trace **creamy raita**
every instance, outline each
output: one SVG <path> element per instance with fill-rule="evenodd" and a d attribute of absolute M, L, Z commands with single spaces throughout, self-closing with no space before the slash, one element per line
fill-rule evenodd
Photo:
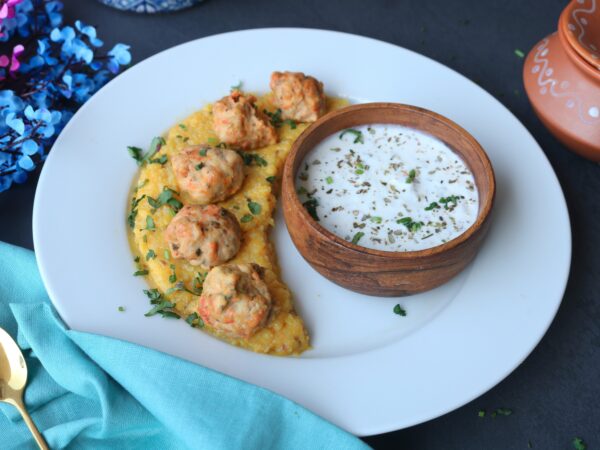
<path fill-rule="evenodd" d="M 325 228 L 348 241 L 367 248 L 391 251 L 413 251 L 434 247 L 455 238 L 464 232 L 475 222 L 478 212 L 478 194 L 473 174 L 459 156 L 440 140 L 417 130 L 394 124 L 372 124 L 341 131 L 324 139 L 306 157 L 297 173 L 296 186 L 299 197 L 307 210 Z"/>

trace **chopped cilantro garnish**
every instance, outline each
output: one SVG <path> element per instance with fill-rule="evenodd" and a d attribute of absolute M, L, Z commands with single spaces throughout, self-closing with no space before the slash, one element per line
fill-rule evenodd
<path fill-rule="evenodd" d="M 286 119 L 282 122 L 285 124 L 287 124 L 289 125 L 291 129 L 296 129 L 297 125 L 295 121 L 291 119 Z"/>
<path fill-rule="evenodd" d="M 326 180 L 327 184 L 333 184 L 333 178 L 331 176 L 327 176 L 329 177 L 326 177 L 325 182 Z"/>
<path fill-rule="evenodd" d="M 165 259 L 168 260 L 170 259 L 170 253 L 168 249 L 165 249 L 163 254 Z"/>
<path fill-rule="evenodd" d="M 182 129 L 185 130 L 187 129 L 186 125 L 182 123 L 181 122 L 178 126 Z"/>
<path fill-rule="evenodd" d="M 153 249 L 149 249 L 146 255 L 146 261 L 147 261 L 151 259 L 155 259 L 156 258 L 156 254 L 154 250 Z"/>
<path fill-rule="evenodd" d="M 160 158 L 150 159 L 149 162 L 150 164 L 155 163 L 162 165 L 164 165 L 168 160 L 168 158 L 166 154 L 164 154 L 159 157 Z"/>
<path fill-rule="evenodd" d="M 204 163 L 200 163 L 196 165 L 195 166 L 195 170 L 201 170 L 204 166 L 205 168 L 205 164 Z"/>
<path fill-rule="evenodd" d="M 143 290 L 144 294 L 149 298 L 152 304 L 159 301 L 162 296 L 158 289 L 153 289 L 147 290 Z"/>
<path fill-rule="evenodd" d="M 171 283 L 175 283 L 177 280 L 177 276 L 175 270 L 176 268 L 174 264 L 171 264 L 170 267 L 172 271 L 169 277 L 169 282 Z"/>
<path fill-rule="evenodd" d="M 199 155 L 202 156 L 206 156 L 207 154 L 208 149 L 207 148 L 203 148 L 199 150 Z"/>
<path fill-rule="evenodd" d="M 278 128 L 284 123 L 284 121 L 281 117 L 282 113 L 281 109 L 277 109 L 275 112 L 271 112 L 265 109 L 263 111 L 270 119 L 271 124 L 275 127 Z M 294 123 L 294 129 L 295 127 L 295 121 Z"/>
<path fill-rule="evenodd" d="M 240 152 L 245 164 L 249 166 L 253 164 L 253 163 L 258 166 L 262 166 L 264 167 L 268 165 L 267 161 L 257 154 L 244 152 Z"/>
<path fill-rule="evenodd" d="M 148 215 L 146 218 L 146 230 L 153 231 L 156 229 L 154 221 L 152 217 Z"/>
<path fill-rule="evenodd" d="M 317 207 L 319 204 L 316 198 L 310 198 L 310 199 L 304 202 L 303 205 L 314 220 L 318 221 L 320 220 L 317 213 Z"/>
<path fill-rule="evenodd" d="M 573 446 L 575 450 L 586 450 L 587 448 L 587 446 L 583 440 L 579 437 L 575 437 L 572 442 Z"/>
<path fill-rule="evenodd" d="M 523 51 L 519 49 L 515 49 L 514 52 L 516 56 L 520 58 L 524 58 L 525 55 Z"/>
<path fill-rule="evenodd" d="M 173 196 L 178 193 L 167 187 L 164 187 L 162 192 L 159 195 L 157 199 L 151 198 L 153 197 L 148 197 L 148 202 L 153 208 L 157 209 L 165 205 L 169 205 L 173 209 L 175 213 L 179 211 L 184 205 Z"/>
<path fill-rule="evenodd" d="M 125 310 L 126 309 L 122 306 L 119 306 L 118 309 L 119 312 L 124 312 Z"/>
<path fill-rule="evenodd" d="M 149 274 L 148 270 L 144 269 L 140 270 L 138 270 L 132 274 L 134 275 L 132 276 L 144 276 Z"/>
<path fill-rule="evenodd" d="M 364 232 L 357 232 L 354 236 L 351 242 L 353 244 L 358 244 L 358 243 L 363 236 L 364 236 Z"/>
<path fill-rule="evenodd" d="M 396 304 L 393 309 L 393 312 L 398 315 L 402 316 L 406 316 L 407 314 L 406 310 L 399 304 Z"/>
<path fill-rule="evenodd" d="M 250 201 L 247 203 L 248 208 L 253 215 L 257 215 L 260 214 L 261 210 L 262 209 L 260 204 L 256 202 Z"/>
<path fill-rule="evenodd" d="M 415 179 L 416 175 L 416 171 L 415 169 L 411 169 L 408 174 L 408 176 L 406 179 L 406 183 L 409 184 L 413 183 L 413 182 Z"/>
<path fill-rule="evenodd" d="M 430 211 L 431 210 L 440 208 L 440 205 L 436 202 L 431 202 L 430 205 L 425 208 L 426 211 Z"/>
<path fill-rule="evenodd" d="M 143 159 L 143 149 L 133 146 L 128 146 L 127 148 L 131 157 L 140 165 Z"/>
<path fill-rule="evenodd" d="M 246 223 L 251 221 L 252 219 L 253 221 L 253 216 L 250 214 L 245 214 L 240 220 L 241 223 Z"/>
<path fill-rule="evenodd" d="M 146 317 L 150 317 L 160 313 L 164 317 L 180 317 L 171 309 L 175 306 L 174 303 L 164 300 L 157 304 L 149 311 L 145 315 Z"/>
<path fill-rule="evenodd" d="M 414 232 L 418 231 L 424 224 L 424 223 L 420 221 L 418 222 L 413 221 L 411 217 L 404 217 L 402 218 L 397 220 L 396 222 L 405 226 L 409 231 Z"/>
<path fill-rule="evenodd" d="M 485 417 L 486 413 L 486 411 L 484 410 L 479 410 L 478 413 L 478 417 L 482 418 Z"/>
<path fill-rule="evenodd" d="M 382 223 L 382 217 L 378 216 L 371 216 L 370 219 L 373 222 L 378 224 Z"/>
<path fill-rule="evenodd" d="M 138 256 L 137 255 L 134 259 L 134 262 L 138 263 L 140 261 L 140 257 Z"/>
<path fill-rule="evenodd" d="M 445 210 L 452 211 L 457 205 L 459 200 L 465 198 L 462 196 L 451 195 L 451 196 L 440 198 L 438 202 L 445 206 L 444 207 Z"/>
<path fill-rule="evenodd" d="M 218 144 L 219 140 L 213 137 L 211 137 L 207 139 L 207 142 L 212 145 L 214 145 Z"/>
<path fill-rule="evenodd" d="M 511 409 L 507 408 L 498 408 L 492 412 L 491 416 L 494 418 L 498 415 L 507 416 L 511 415 L 513 412 Z"/>
<path fill-rule="evenodd" d="M 277 177 L 275 176 L 270 176 L 265 178 L 267 182 L 272 183 L 274 183 L 276 181 Z"/>
<path fill-rule="evenodd" d="M 345 134 L 350 134 L 354 135 L 354 139 L 353 143 L 364 143 L 363 135 L 361 131 L 353 129 L 347 129 L 343 131 L 339 134 L 339 139 L 342 139 Z"/>
<path fill-rule="evenodd" d="M 195 312 L 187 316 L 186 321 L 190 326 L 200 328 L 204 327 L 204 322 L 200 316 Z"/>

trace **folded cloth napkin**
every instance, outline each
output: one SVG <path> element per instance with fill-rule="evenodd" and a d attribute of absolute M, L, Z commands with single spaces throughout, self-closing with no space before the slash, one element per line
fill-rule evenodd
<path fill-rule="evenodd" d="M 25 403 L 33 419 L 52 449 L 68 448 L 87 449 L 238 449 L 361 449 L 368 448 L 363 442 L 291 401 L 271 392 L 192 363 L 140 346 L 114 339 L 67 329 L 50 304 L 39 275 L 33 252 L 0 242 L 0 326 L 15 338 L 25 355 L 29 371 L 29 381 L 25 397 Z M 0 403 L 0 448 L 36 448 L 33 439 L 14 407 Z"/>

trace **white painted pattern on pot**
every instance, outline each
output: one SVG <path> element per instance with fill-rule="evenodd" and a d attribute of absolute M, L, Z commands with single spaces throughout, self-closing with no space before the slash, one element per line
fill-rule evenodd
<path fill-rule="evenodd" d="M 537 47 L 534 57 L 535 64 L 530 71 L 534 74 L 538 74 L 537 79 L 537 83 L 540 88 L 540 94 L 545 95 L 548 93 L 554 97 L 559 98 L 565 98 L 565 106 L 569 109 L 576 109 L 580 121 L 587 125 L 598 125 L 600 122 L 599 106 L 595 105 L 585 105 L 579 94 L 574 91 L 567 91 L 570 85 L 567 80 L 559 81 L 552 77 L 554 71 L 551 67 L 547 58 L 550 52 L 548 47 L 549 38 L 545 38 Z"/>
<path fill-rule="evenodd" d="M 591 57 L 596 60 L 600 58 L 600 56 L 597 52 L 597 47 L 593 44 L 587 44 L 583 41 L 586 31 L 586 27 L 589 23 L 585 17 L 582 17 L 583 14 L 593 14 L 596 10 L 596 0 L 590 0 L 590 4 L 589 9 L 585 7 L 574 9 L 571 16 L 575 24 L 569 21 L 568 28 L 573 34 L 578 30 L 577 40 L 583 47 L 590 51 Z M 587 0 L 578 0 L 578 4 L 585 5 Z M 595 67 L 600 71 L 600 65 Z"/>

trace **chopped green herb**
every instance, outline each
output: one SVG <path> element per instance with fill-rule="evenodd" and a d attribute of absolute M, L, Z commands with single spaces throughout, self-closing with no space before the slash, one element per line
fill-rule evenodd
<path fill-rule="evenodd" d="M 416 175 L 416 171 L 415 169 L 411 169 L 408 174 L 408 176 L 406 179 L 406 183 L 409 184 L 413 183 L 413 182 L 415 179 Z"/>
<path fill-rule="evenodd" d="M 194 285 L 193 290 L 194 288 L 194 294 L 198 295 L 202 294 L 203 288 L 203 284 L 206 277 L 207 273 L 202 274 L 199 272 L 197 272 L 196 276 L 195 276 L 193 281 Z"/>
<path fill-rule="evenodd" d="M 240 220 L 241 223 L 246 223 L 251 221 L 252 219 L 253 221 L 253 216 L 250 214 L 245 214 Z"/>
<path fill-rule="evenodd" d="M 248 208 L 253 215 L 257 215 L 260 214 L 261 210 L 262 209 L 260 204 L 256 202 L 250 201 L 247 203 Z"/>
<path fill-rule="evenodd" d="M 175 271 L 176 267 L 173 263 L 172 265 L 171 263 L 170 268 L 172 271 L 172 272 L 169 277 L 169 282 L 171 283 L 175 283 L 177 280 L 176 272 Z"/>
<path fill-rule="evenodd" d="M 204 166 L 205 168 L 205 164 L 204 163 L 200 163 L 196 165 L 195 166 L 195 170 L 201 170 Z"/>
<path fill-rule="evenodd" d="M 451 195 L 451 196 L 440 198 L 438 202 L 445 206 L 444 207 L 445 210 L 452 211 L 457 205 L 459 200 L 464 199 L 464 197 L 462 196 Z"/>
<path fill-rule="evenodd" d="M 327 184 L 333 184 L 333 178 L 331 176 L 327 176 L 329 177 L 326 177 L 326 180 Z"/>
<path fill-rule="evenodd" d="M 173 209 L 175 213 L 179 211 L 183 206 L 181 202 L 175 198 L 174 199 L 174 194 L 178 193 L 167 187 L 164 187 L 162 192 L 159 195 L 157 199 L 151 198 L 153 197 L 148 197 L 148 202 L 154 209 L 158 209 L 162 206 L 167 205 Z"/>
<path fill-rule="evenodd" d="M 523 51 L 519 49 L 515 49 L 514 52 L 516 56 L 520 58 L 524 58 L 525 55 Z"/>
<path fill-rule="evenodd" d="M 199 155 L 202 156 L 206 156 L 207 154 L 208 149 L 207 148 L 203 148 L 199 150 Z"/>
<path fill-rule="evenodd" d="M 165 249 L 163 254 L 165 259 L 168 260 L 170 259 L 170 253 L 168 249 Z"/>
<path fill-rule="evenodd" d="M 152 217 L 148 215 L 146 218 L 146 230 L 153 231 L 155 230 L 155 225 L 154 221 Z"/>
<path fill-rule="evenodd" d="M 353 129 L 347 129 L 341 132 L 338 139 L 342 139 L 345 134 L 350 134 L 354 135 L 354 139 L 353 143 L 364 143 L 363 135 L 361 131 Z"/>
<path fill-rule="evenodd" d="M 396 304 L 393 309 L 393 312 L 398 315 L 402 316 L 406 316 L 407 314 L 406 310 L 399 304 Z"/>
<path fill-rule="evenodd" d="M 494 418 L 498 415 L 506 416 L 510 416 L 513 412 L 512 409 L 506 408 L 497 408 L 496 410 L 492 412 L 491 416 Z"/>
<path fill-rule="evenodd" d="M 257 154 L 250 153 L 244 152 L 239 153 L 242 157 L 244 161 L 245 165 L 251 166 L 253 163 L 258 166 L 262 166 L 264 167 L 268 165 L 267 161 Z"/>
<path fill-rule="evenodd" d="M 182 123 L 181 122 L 178 126 L 182 129 L 185 130 L 187 129 L 186 125 Z"/>
<path fill-rule="evenodd" d="M 429 203 L 431 204 L 424 209 L 427 211 L 429 211 L 435 209 L 439 209 L 440 207 L 440 205 L 436 202 L 432 202 L 433 203 Z"/>
<path fill-rule="evenodd" d="M 356 171 L 355 169 L 355 174 L 359 175 L 364 174 L 364 170 L 362 169 L 357 169 Z"/>
<path fill-rule="evenodd" d="M 378 223 L 376 224 L 381 224 L 382 222 L 382 217 L 378 216 L 371 216 L 370 218 L 371 222 Z"/>
<path fill-rule="evenodd" d="M 234 85 L 230 87 L 231 92 L 236 91 L 240 91 L 242 90 L 243 82 L 240 80 L 237 85 Z"/>
<path fill-rule="evenodd" d="M 285 124 L 288 124 L 292 130 L 297 128 L 297 125 L 295 121 L 291 119 L 286 119 L 282 122 Z"/>
<path fill-rule="evenodd" d="M 207 142 L 212 145 L 214 145 L 218 144 L 219 140 L 213 137 L 211 137 L 207 139 Z"/>
<path fill-rule="evenodd" d="M 478 417 L 483 418 L 485 417 L 486 413 L 486 411 L 484 410 L 479 410 L 478 413 Z"/>
<path fill-rule="evenodd" d="M 140 165 L 143 159 L 143 149 L 133 146 L 128 146 L 127 148 L 131 157 Z"/>
<path fill-rule="evenodd" d="M 266 177 L 266 181 L 272 184 L 273 183 L 276 181 L 277 177 L 275 176 L 268 176 L 270 177 Z"/>
<path fill-rule="evenodd" d="M 168 160 L 168 158 L 166 154 L 162 154 L 159 158 L 154 159 L 150 159 L 149 162 L 150 164 L 155 163 L 162 165 L 164 165 Z"/>
<path fill-rule="evenodd" d="M 413 221 L 411 217 L 404 217 L 402 218 L 397 220 L 396 222 L 405 226 L 409 231 L 414 232 L 418 231 L 425 224 L 421 221 L 417 222 Z"/>
<path fill-rule="evenodd" d="M 204 323 L 202 319 L 196 312 L 193 313 L 187 316 L 186 321 L 190 326 L 200 328 L 204 327 Z"/>
<path fill-rule="evenodd" d="M 314 220 L 318 221 L 320 220 L 317 213 L 317 207 L 319 204 L 316 198 L 310 198 L 310 199 L 304 202 L 303 205 Z"/>
<path fill-rule="evenodd" d="M 147 261 L 151 259 L 155 259 L 156 258 L 156 254 L 154 250 L 153 249 L 149 249 L 146 255 L 146 261 Z"/>
<path fill-rule="evenodd" d="M 298 195 L 308 194 L 307 193 L 307 191 L 305 187 L 304 186 L 300 186 L 297 191 Z"/>
<path fill-rule="evenodd" d="M 164 317 L 173 317 L 174 311 L 171 309 L 175 306 L 174 303 L 164 300 L 157 304 L 149 311 L 145 315 L 146 317 L 150 317 L 160 313 Z M 171 314 L 164 314 L 169 313 Z"/>
<path fill-rule="evenodd" d="M 271 112 L 265 109 L 263 111 L 270 119 L 271 124 L 275 127 L 278 128 L 283 124 L 282 113 L 281 109 L 277 109 L 275 112 Z"/>
<path fill-rule="evenodd" d="M 134 259 L 134 262 L 138 263 L 140 261 L 140 257 L 138 256 L 137 255 Z"/>
<path fill-rule="evenodd" d="M 162 296 L 158 289 L 151 289 L 149 290 L 143 290 L 144 294 L 149 298 L 152 304 L 154 304 L 160 300 Z"/>
<path fill-rule="evenodd" d="M 121 306 L 119 306 L 118 309 L 119 312 L 123 312 L 125 311 L 125 307 Z"/>
<path fill-rule="evenodd" d="M 140 270 L 138 270 L 132 274 L 134 275 L 132 276 L 145 276 L 149 274 L 148 270 L 144 269 Z"/>
<path fill-rule="evenodd" d="M 572 442 L 573 446 L 575 450 L 586 450 L 587 448 L 587 446 L 583 440 L 579 437 L 575 437 Z"/>
<path fill-rule="evenodd" d="M 354 236 L 351 242 L 353 244 L 358 244 L 358 243 L 363 236 L 364 236 L 364 232 L 357 232 Z"/>

